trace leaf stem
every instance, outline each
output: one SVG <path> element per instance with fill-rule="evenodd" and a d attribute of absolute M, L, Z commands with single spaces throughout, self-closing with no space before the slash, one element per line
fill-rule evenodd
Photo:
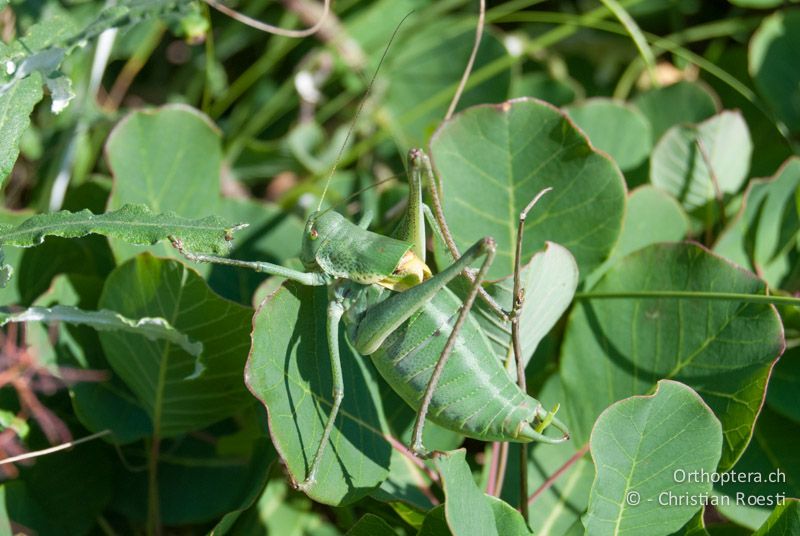
<path fill-rule="evenodd" d="M 800 306 L 800 297 L 749 294 L 699 291 L 641 291 L 619 292 L 593 292 L 579 292 L 574 295 L 576 300 L 597 299 L 686 299 L 709 300 L 738 301 L 749 303 Z"/>
<path fill-rule="evenodd" d="M 438 474 L 432 470 L 420 459 L 416 456 L 400 441 L 389 434 L 385 434 L 384 437 L 390 445 L 408 459 L 422 472 L 429 478 L 431 482 L 440 483 Z M 420 483 L 419 489 L 429 500 L 432 505 L 436 506 L 440 504 L 439 500 L 431 491 L 429 486 Z"/>

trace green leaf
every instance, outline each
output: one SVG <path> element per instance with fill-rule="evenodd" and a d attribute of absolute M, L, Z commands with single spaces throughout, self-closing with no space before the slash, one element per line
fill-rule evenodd
<path fill-rule="evenodd" d="M 685 475 L 697 471 L 714 472 L 720 457 L 723 437 L 720 424 L 710 409 L 692 389 L 678 382 L 661 380 L 652 396 L 634 397 L 615 403 L 600 415 L 591 436 L 591 453 L 597 469 L 585 521 L 587 532 L 596 535 L 646 532 L 649 536 L 668 535 L 682 527 L 701 507 L 701 503 L 684 505 L 670 503 L 670 497 L 701 497 L 711 491 L 711 481 L 693 481 L 676 475 Z"/>
<path fill-rule="evenodd" d="M 755 532 L 753 536 L 780 536 L 800 533 L 800 502 L 796 499 L 789 499 L 783 505 L 777 506 L 764 524 Z"/>
<path fill-rule="evenodd" d="M 443 504 L 429 511 L 424 520 L 422 526 L 416 536 L 451 536 L 452 534 L 447 524 L 445 516 L 445 508 Z"/>
<path fill-rule="evenodd" d="M 558 106 L 564 106 L 574 101 L 584 91 L 575 81 L 567 78 L 563 79 L 553 79 L 548 72 L 532 72 L 513 79 L 510 94 L 510 98 L 529 97 L 537 98 Z"/>
<path fill-rule="evenodd" d="M 592 98 L 578 105 L 571 106 L 566 109 L 567 114 L 588 137 L 594 147 L 609 154 L 623 171 L 634 169 L 644 161 L 650 152 L 653 143 L 650 125 L 646 117 L 633 106 L 603 98 Z"/>
<path fill-rule="evenodd" d="M 20 140 L 30 124 L 29 117 L 34 107 L 42 98 L 41 80 L 36 76 L 21 81 L 15 84 L 6 91 L 0 94 L 0 130 L 3 134 L 0 143 L 0 186 L 10 173 L 17 159 Z"/>
<path fill-rule="evenodd" d="M 48 237 L 41 246 L 23 249 L 9 248 L 9 251 L 21 252 L 21 259 L 18 264 L 16 283 L 20 296 L 19 305 L 30 305 L 52 287 L 54 278 L 61 274 L 65 274 L 73 284 L 85 290 L 84 294 L 91 294 L 95 298 L 88 298 L 80 305 L 86 309 L 96 309 L 96 299 L 99 295 L 103 280 L 116 266 L 111 250 L 105 237 L 95 234 L 79 238 Z"/>
<path fill-rule="evenodd" d="M 224 253 L 230 249 L 232 234 L 239 226 L 232 226 L 214 216 L 194 220 L 179 216 L 171 212 L 155 215 L 146 205 L 126 205 L 118 210 L 96 215 L 87 210 L 76 212 L 63 211 L 33 216 L 18 226 L 4 225 L 0 226 L 0 243 L 20 247 L 31 247 L 41 244 L 46 236 L 55 236 L 73 238 L 85 236 L 92 233 L 104 235 L 135 244 L 153 244 L 172 236 L 180 239 L 187 250 Z"/>
<path fill-rule="evenodd" d="M 800 132 L 800 72 L 800 66 L 796 60 L 797 52 L 800 47 L 800 10 L 785 10 L 774 13 L 765 19 L 753 36 L 750 45 L 748 60 L 749 71 L 758 89 L 768 103 L 790 130 L 795 133 Z"/>
<path fill-rule="evenodd" d="M 689 219 L 680 204 L 668 194 L 649 185 L 645 185 L 637 188 L 628 194 L 627 210 L 621 235 L 608 260 L 595 270 L 587 279 L 586 288 L 592 288 L 604 273 L 627 255 L 647 246 L 661 242 L 672 242 L 682 240 L 689 230 Z"/>
<path fill-rule="evenodd" d="M 370 495 L 375 499 L 387 503 L 410 524 L 414 525 L 416 521 L 420 523 L 427 510 L 434 506 L 430 498 L 430 492 L 426 490 L 427 494 L 422 491 L 423 487 L 430 489 L 431 482 L 409 457 L 400 453 L 397 449 L 392 449 L 388 478 Z M 406 405 L 398 397 L 396 402 Z M 432 445 L 426 441 L 425 445 Z"/>
<path fill-rule="evenodd" d="M 271 437 L 294 482 L 302 482 L 320 442 L 323 429 L 332 405 L 332 381 L 326 331 L 327 291 L 324 287 L 308 287 L 289 282 L 262 303 L 253 320 L 252 347 L 246 370 L 246 382 L 253 394 L 263 402 L 268 409 Z M 379 486 L 388 474 L 391 447 L 384 437 L 383 413 L 374 370 L 367 366 L 366 359 L 354 351 L 342 332 L 339 344 L 345 391 L 338 417 L 322 459 L 316 483 L 308 491 L 309 497 L 318 502 L 335 505 L 352 503 Z"/>
<path fill-rule="evenodd" d="M 130 317 L 164 317 L 179 331 L 203 344 L 203 353 L 197 360 L 177 346 L 163 340 L 151 341 L 138 334 L 119 332 L 101 332 L 100 338 L 106 356 L 115 373 L 124 381 L 153 420 L 154 432 L 162 437 L 169 437 L 206 426 L 233 414 L 252 401 L 242 382 L 242 372 L 248 349 L 248 332 L 252 310 L 221 298 L 212 293 L 199 275 L 178 262 L 141 255 L 120 266 L 107 277 L 99 305 Z"/>
<path fill-rule="evenodd" d="M 441 476 L 446 498 L 445 505 L 445 514 L 448 525 L 455 536 L 478 534 L 489 536 L 497 534 L 497 529 L 495 525 L 492 510 L 485 495 L 477 486 L 465 458 L 467 452 L 463 449 L 445 453 L 435 458 L 434 462 Z"/>
<path fill-rule="evenodd" d="M 774 368 L 770 377 L 769 388 L 767 394 L 767 402 L 771 408 L 800 424 L 800 391 L 798 387 L 800 383 L 800 346 L 796 346 L 786 350 Z"/>
<path fill-rule="evenodd" d="M 698 83 L 682 81 L 672 85 L 649 90 L 639 95 L 634 99 L 634 103 L 648 120 L 652 128 L 652 139 L 656 143 L 670 127 L 681 124 L 690 123 L 698 123 L 715 115 L 718 111 L 717 98 L 706 85 Z"/>
<path fill-rule="evenodd" d="M 567 325 L 562 351 L 561 377 L 565 393 L 564 418 L 578 443 L 585 442 L 597 416 L 612 403 L 629 396 L 650 393 L 658 380 L 671 379 L 685 383 L 697 391 L 715 412 L 722 423 L 725 440 L 720 468 L 724 470 L 732 466 L 748 443 L 753 425 L 760 409 L 771 367 L 784 348 L 782 325 L 773 306 L 728 301 L 710 301 L 695 299 L 644 299 L 587 299 L 574 309 Z M 733 266 L 699 246 L 688 244 L 655 244 L 628 256 L 609 271 L 590 293 L 660 290 L 721 292 L 763 295 L 766 286 L 757 277 Z"/>
<path fill-rule="evenodd" d="M 396 534 L 395 530 L 381 518 L 372 514 L 365 514 L 346 534 L 346 536 L 395 536 Z"/>
<path fill-rule="evenodd" d="M 518 535 L 525 536 L 533 534 L 526 524 L 520 512 L 504 501 L 496 497 L 484 495 L 490 506 L 493 514 L 496 528 L 499 535 Z"/>
<path fill-rule="evenodd" d="M 524 365 L 528 364 L 540 342 L 559 320 L 572 301 L 579 278 L 578 268 L 574 258 L 566 248 L 551 242 L 546 242 L 544 250 L 536 253 L 528 264 L 521 269 L 521 285 L 524 291 L 523 307 L 520 318 L 520 341 Z M 516 378 L 516 369 L 511 342 L 511 326 L 500 322 L 495 312 L 482 300 L 477 300 L 473 306 L 472 313 L 487 336 L 495 354 L 501 358 L 512 378 Z M 513 302 L 513 276 L 509 276 L 498 281 L 484 285 L 487 291 L 505 310 L 510 310 Z"/>
<path fill-rule="evenodd" d="M 721 235 L 714 248 L 715 252 L 758 273 L 772 288 L 781 288 L 785 277 L 791 274 L 797 261 L 796 249 L 800 235 L 800 218 L 795 197 L 800 188 L 800 157 L 791 157 L 778 171 L 774 177 L 751 181 L 745 193 L 740 210 Z"/>
<path fill-rule="evenodd" d="M 117 124 L 106 142 L 106 156 L 114 176 L 114 187 L 108 206 L 110 211 L 129 203 L 143 203 L 156 213 L 169 211 L 186 218 L 196 218 L 217 213 L 220 200 L 220 176 L 222 153 L 219 131 L 207 117 L 193 108 L 183 105 L 169 105 L 153 110 L 133 112 Z M 118 258 L 127 258 L 139 250 L 112 241 L 112 246 Z M 168 246 L 150 250 L 161 254 L 176 255 Z"/>
<path fill-rule="evenodd" d="M 270 443 L 265 436 L 249 443 L 245 451 L 233 454 L 221 452 L 218 445 L 226 436 L 218 437 L 207 430 L 203 433 L 210 435 L 213 442 L 204 437 L 190 436 L 162 446 L 157 472 L 158 478 L 159 513 L 162 523 L 173 526 L 210 522 L 258 497 L 265 486 L 270 467 L 275 459 Z M 117 488 L 114 509 L 133 519 L 143 519 L 147 509 L 147 473 L 140 471 L 121 471 L 116 482 Z"/>
<path fill-rule="evenodd" d="M 504 535 L 524 536 L 532 533 L 526 525 L 520 513 L 503 500 L 487 495 L 483 495 L 484 500 L 490 508 L 497 534 Z M 448 536 L 461 534 L 452 531 L 445 516 L 446 504 L 431 509 L 425 517 L 417 536 Z M 469 532 L 469 528 L 465 526 L 466 534 L 484 534 L 480 532 Z"/>
<path fill-rule="evenodd" d="M 203 349 L 202 343 L 192 340 L 185 334 L 178 331 L 163 318 L 154 318 L 146 317 L 135 320 L 127 318 L 113 311 L 106 310 L 94 311 L 85 311 L 72 306 L 56 305 L 51 308 L 39 307 L 31 307 L 20 312 L 12 313 L 0 312 L 0 327 L 10 322 L 63 322 L 80 325 L 86 325 L 100 331 L 121 331 L 143 335 L 151 341 L 166 341 L 174 344 L 193 356 L 199 356 Z"/>
<path fill-rule="evenodd" d="M 656 186 L 672 194 L 689 210 L 702 206 L 717 197 L 717 187 L 720 195 L 737 192 L 747 176 L 752 150 L 752 144 L 747 125 L 739 112 L 725 111 L 695 126 L 678 125 L 669 129 L 653 150 L 651 159 L 650 180 Z"/>
<path fill-rule="evenodd" d="M 740 482 L 729 481 L 715 486 L 715 491 L 728 502 L 718 504 L 717 509 L 727 518 L 739 524 L 755 530 L 764 523 L 770 514 L 771 509 L 789 497 L 800 497 L 800 459 L 797 448 L 787 438 L 800 437 L 800 424 L 789 420 L 766 407 L 760 415 L 751 442 L 734 469 L 737 474 L 745 474 L 744 478 Z"/>
<path fill-rule="evenodd" d="M 98 517 L 112 498 L 115 455 L 109 446 L 100 441 L 91 441 L 64 452 L 38 458 L 33 466 L 21 470 L 20 478 L 4 483 L 6 508 L 9 516 L 18 527 L 25 527 L 24 532 L 60 536 L 88 534 L 95 524 Z M 15 527 L 15 534 L 20 530 Z"/>
<path fill-rule="evenodd" d="M 571 251 L 584 275 L 601 263 L 609 253 L 620 232 L 625 203 L 624 184 L 618 169 L 608 157 L 594 151 L 585 137 L 566 117 L 550 105 L 531 99 L 520 99 L 497 105 L 476 106 L 457 115 L 438 130 L 431 142 L 432 159 L 440 177 L 444 213 L 457 245 L 462 251 L 484 236 L 493 236 L 497 242 L 497 255 L 487 277 L 498 280 L 513 272 L 513 261 L 519 213 L 543 188 L 552 187 L 553 191 L 541 199 L 526 220 L 523 248 L 523 262 L 548 241 L 557 242 Z"/>

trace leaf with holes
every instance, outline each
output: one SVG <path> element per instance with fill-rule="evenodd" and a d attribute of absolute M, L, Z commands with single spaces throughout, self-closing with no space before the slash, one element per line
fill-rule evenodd
<path fill-rule="evenodd" d="M 180 105 L 169 105 L 158 109 L 133 112 L 117 124 L 109 136 L 105 149 L 107 161 L 114 175 L 114 187 L 108 203 L 108 210 L 114 210 L 131 203 L 144 203 L 154 212 L 173 212 L 185 218 L 207 217 L 218 212 L 220 197 L 219 179 L 222 162 L 222 152 L 219 131 L 207 117 L 191 107 Z M 127 258 L 142 250 L 112 239 L 111 244 L 118 258 Z M 148 249 L 163 254 L 176 255 L 168 246 Z"/>

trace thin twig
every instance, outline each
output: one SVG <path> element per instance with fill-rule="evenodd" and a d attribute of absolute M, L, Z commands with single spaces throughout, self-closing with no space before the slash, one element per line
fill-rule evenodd
<path fill-rule="evenodd" d="M 497 478 L 495 485 L 497 496 L 501 496 L 506 472 L 509 448 L 509 442 L 502 442 L 500 445 L 499 460 Z"/>
<path fill-rule="evenodd" d="M 498 463 L 500 446 L 500 442 L 496 441 L 492 443 L 491 459 L 487 482 L 486 495 L 498 496 L 499 492 L 496 490 L 496 486 Z"/>
<path fill-rule="evenodd" d="M 485 24 L 485 13 L 486 11 L 485 0 L 480 0 L 479 15 L 474 43 L 467 65 L 445 116 L 445 121 L 449 120 L 452 116 L 464 90 L 472 70 L 480 44 Z"/>
<path fill-rule="evenodd" d="M 384 437 L 391 446 L 409 460 L 434 483 L 439 483 L 439 477 L 437 473 L 429 468 L 422 460 L 417 457 L 400 441 L 387 433 Z M 432 505 L 437 506 L 440 502 L 427 485 L 420 485 L 419 490 L 428 498 Z"/>
<path fill-rule="evenodd" d="M 289 30 L 265 23 L 245 15 L 214 0 L 205 0 L 206 3 L 215 9 L 235 20 L 260 31 L 291 38 L 301 38 L 310 36 L 317 32 L 323 25 L 327 17 L 330 10 L 330 0 L 324 0 L 323 12 L 319 20 L 310 28 L 303 30 Z"/>
<path fill-rule="evenodd" d="M 544 482 L 528 499 L 528 505 L 530 506 L 538 497 L 552 486 L 561 475 L 565 472 L 589 451 L 590 445 L 587 443 L 569 459 Z"/>
<path fill-rule="evenodd" d="M 520 274 L 522 265 L 522 247 L 525 222 L 529 212 L 545 194 L 553 189 L 549 187 L 539 192 L 528 204 L 519 215 L 515 253 L 513 298 L 511 321 L 511 332 L 513 351 L 515 355 L 518 385 L 523 393 L 527 393 L 527 389 L 525 373 L 525 365 L 520 342 L 519 321 L 524 302 L 524 290 L 522 286 Z M 528 444 L 522 443 L 520 447 L 520 512 L 525 522 L 529 521 L 529 509 L 524 499 L 528 496 L 528 468 L 527 464 Z"/>
<path fill-rule="evenodd" d="M 111 434 L 111 430 L 106 429 L 102 431 L 73 441 L 67 442 L 45 449 L 29 452 L 16 456 L 0 460 L 0 465 L 17 462 L 49 454 L 60 451 L 69 449 L 79 444 L 93 440 L 106 435 Z"/>

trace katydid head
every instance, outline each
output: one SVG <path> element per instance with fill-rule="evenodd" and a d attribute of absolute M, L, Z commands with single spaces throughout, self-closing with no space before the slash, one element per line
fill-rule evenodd
<path fill-rule="evenodd" d="M 314 271 L 321 271 L 332 277 L 348 279 L 361 284 L 376 284 L 395 290 L 405 290 L 431 277 L 431 273 L 427 266 L 411 251 L 411 244 L 403 241 L 368 231 L 351 222 L 338 213 L 330 209 L 325 211 L 312 213 L 307 222 L 304 232 L 300 257 L 307 270 Z"/>
<path fill-rule="evenodd" d="M 331 236 L 341 225 L 343 221 L 346 221 L 343 216 L 332 210 L 327 210 L 323 211 L 316 211 L 311 214 L 307 220 L 303 235 L 300 258 L 306 269 L 318 269 L 317 260 L 317 254 L 321 245 L 326 243 Z"/>

